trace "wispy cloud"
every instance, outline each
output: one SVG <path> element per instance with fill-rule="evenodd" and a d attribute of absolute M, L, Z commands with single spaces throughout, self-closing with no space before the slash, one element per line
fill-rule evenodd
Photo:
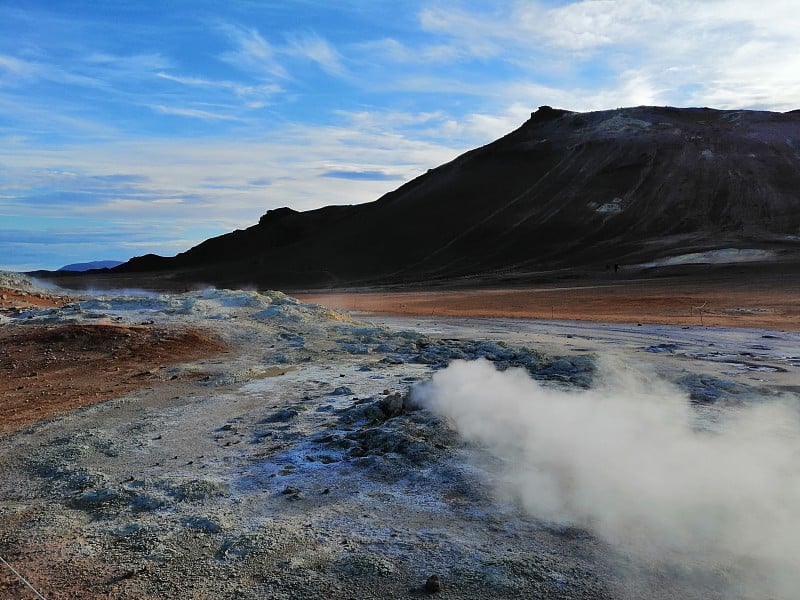
<path fill-rule="evenodd" d="M 518 87 L 525 79 L 558 80 L 557 95 L 569 92 L 579 100 L 569 108 L 585 107 L 586 93 L 597 98 L 614 98 L 603 107 L 637 104 L 641 102 L 685 105 L 690 98 L 696 103 L 721 107 L 749 106 L 784 110 L 796 104 L 800 82 L 796 76 L 798 60 L 790 48 L 800 46 L 800 21 L 793 3 L 782 0 L 766 3 L 756 11 L 748 0 L 712 0 L 700 3 L 683 0 L 656 2 L 649 0 L 583 0 L 550 7 L 542 2 L 515 2 L 501 11 L 465 9 L 463 5 L 445 4 L 423 10 L 419 16 L 423 27 L 434 34 L 446 36 L 462 60 L 492 58 L 515 65 L 519 69 L 517 81 L 507 80 Z M 689 85 L 695 90 L 688 98 L 681 92 Z"/>
<path fill-rule="evenodd" d="M 457 46 L 443 43 L 419 45 L 410 45 L 391 38 L 382 39 L 365 42 L 358 45 L 359 49 L 366 53 L 373 58 L 398 63 L 446 65 L 466 56 Z"/>
<path fill-rule="evenodd" d="M 161 70 L 172 67 L 172 63 L 159 53 L 123 55 L 100 52 L 93 52 L 84 58 L 85 64 L 105 68 L 111 73 L 132 76 L 149 76 Z"/>
<path fill-rule="evenodd" d="M 286 47 L 281 50 L 284 54 L 309 60 L 317 64 L 328 73 L 335 75 L 341 75 L 345 70 L 342 64 L 340 55 L 329 42 L 317 34 L 312 32 L 290 34 Z"/>
<path fill-rule="evenodd" d="M 508 12 L 504 6 L 498 6 L 493 10 L 481 10 L 469 11 L 453 6 L 443 4 L 438 6 L 423 9 L 418 16 L 422 30 L 448 35 L 450 45 L 457 49 L 458 56 L 488 59 L 502 54 L 509 33 L 518 27 L 508 30 L 509 20 Z"/>
<path fill-rule="evenodd" d="M 254 224 L 266 210 L 289 204 L 300 211 L 332 204 L 348 204 L 373 200 L 397 186 L 397 182 L 407 180 L 454 157 L 459 149 L 404 137 L 394 132 L 362 131 L 343 127 L 287 126 L 265 139 L 253 136 L 197 144 L 196 140 L 165 137 L 142 141 L 121 140 L 101 145 L 74 146 L 68 155 L 60 155 L 61 168 L 49 170 L 32 169 L 30 165 L 52 163 L 56 154 L 47 151 L 21 156 L 0 148 L 0 163 L 5 164 L 16 185 L 0 197 L 0 214 L 9 213 L 28 219 L 41 219 L 58 213 L 66 222 L 94 219 L 105 221 L 105 231 L 117 231 L 120 242 L 133 237 L 128 228 L 140 229 L 148 251 L 172 255 L 212 236 Z M 160 229 L 162 222 L 181 226 L 180 235 Z M 57 253 L 59 264 L 66 255 L 72 263 L 87 257 L 62 254 L 63 248 Z M 93 246 L 88 247 L 98 256 L 120 258 L 120 253 L 97 252 Z M 52 252 L 42 240 L 39 251 Z M 130 169 L 119 173 L 121 163 Z M 174 239 L 182 240 L 183 245 L 177 248 Z"/>
<path fill-rule="evenodd" d="M 39 70 L 39 66 L 32 62 L 7 55 L 0 55 L 0 74 L 12 75 L 15 77 L 31 77 L 36 75 Z"/>
<path fill-rule="evenodd" d="M 388 131 L 400 128 L 411 128 L 426 125 L 440 121 L 446 118 L 447 113 L 442 111 L 422 112 L 417 113 L 404 111 L 363 111 L 337 111 L 340 115 L 346 119 L 353 128 L 362 131 Z"/>
<path fill-rule="evenodd" d="M 159 72 L 155 75 L 161 79 L 187 86 L 210 89 L 217 89 L 230 92 L 240 99 L 244 100 L 247 108 L 262 108 L 268 104 L 274 96 L 284 91 L 281 85 L 274 83 L 267 83 L 251 85 L 240 82 L 225 80 L 212 80 L 195 77 L 175 75 L 164 72 Z"/>
<path fill-rule="evenodd" d="M 396 174 L 393 174 L 378 170 L 353 170 L 336 169 L 323 172 L 322 177 L 356 180 L 388 181 L 401 179 L 402 177 Z"/>
<path fill-rule="evenodd" d="M 13 87 L 19 87 L 32 81 L 41 80 L 64 84 L 95 88 L 102 87 L 104 85 L 100 79 L 87 74 L 62 68 L 56 64 L 24 60 L 8 55 L 1 55 L 0 60 L 0 84 Z"/>
<path fill-rule="evenodd" d="M 197 109 L 181 107 L 171 107 L 163 105 L 153 105 L 151 108 L 157 112 L 162 114 L 193 118 L 204 120 L 231 120 L 229 121 L 241 120 L 237 117 L 226 114 Z"/>
<path fill-rule="evenodd" d="M 446 0 L 387 3 L 279 3 L 247 1 L 172 3 L 157 22 L 143 5 L 85 3 L 79 14 L 60 4 L 5 0 L 0 29 L 0 214 L 30 226 L 56 214 L 74 220 L 50 227 L 72 227 L 92 216 L 134 243 L 153 243 L 147 250 L 168 253 L 178 238 L 187 244 L 254 223 L 265 210 L 286 204 L 298 209 L 370 201 L 424 171 L 518 127 L 538 105 L 547 104 L 575 110 L 593 110 L 643 104 L 786 110 L 800 107 L 800 20 L 793 0 L 772 0 L 753 7 L 752 0 L 510 0 L 502 2 Z M 180 232 L 155 227 L 166 220 L 184 223 Z M 137 237 L 139 229 L 163 234 Z M 40 243 L 42 255 L 52 251 Z"/>
<path fill-rule="evenodd" d="M 284 67 L 277 59 L 273 46 L 255 28 L 246 28 L 233 25 L 226 25 L 221 28 L 227 34 L 235 49 L 222 53 L 221 58 L 236 68 L 242 70 L 247 71 L 259 76 L 267 76 L 285 79 L 290 76 Z"/>

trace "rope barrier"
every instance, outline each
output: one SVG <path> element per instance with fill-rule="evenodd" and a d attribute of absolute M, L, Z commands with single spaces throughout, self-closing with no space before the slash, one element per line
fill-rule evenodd
<path fill-rule="evenodd" d="M 18 571 L 1 556 L 0 557 L 0 561 L 7 567 L 11 570 L 14 575 L 32 591 L 39 600 L 45 600 L 47 599 L 35 589 L 32 584 L 25 579 Z"/>

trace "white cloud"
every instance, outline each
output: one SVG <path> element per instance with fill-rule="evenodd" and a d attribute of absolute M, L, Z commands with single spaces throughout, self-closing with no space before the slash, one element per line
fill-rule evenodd
<path fill-rule="evenodd" d="M 280 85 L 275 83 L 256 85 L 249 85 L 237 82 L 225 80 L 211 80 L 202 78 L 174 75 L 164 72 L 159 72 L 155 75 L 162 79 L 189 86 L 227 89 L 232 91 L 241 96 L 259 94 L 275 94 L 283 91 Z"/>
<path fill-rule="evenodd" d="M 375 131 L 382 132 L 393 131 L 400 127 L 411 127 L 428 124 L 444 119 L 447 115 L 443 111 L 423 112 L 416 113 L 400 111 L 365 111 L 338 111 L 338 114 L 347 118 L 353 128 L 362 131 Z"/>
<path fill-rule="evenodd" d="M 17 86 L 32 80 L 45 80 L 59 83 L 92 88 L 104 88 L 103 82 L 95 77 L 67 70 L 53 64 L 23 60 L 9 55 L 0 55 L 0 84 L 6 85 Z M 6 76 L 2 77 L 4 71 Z"/>
<path fill-rule="evenodd" d="M 32 62 L 23 60 L 7 55 L 0 55 L 0 71 L 4 71 L 19 77 L 27 77 L 36 74 L 39 70 L 39 66 Z"/>
<path fill-rule="evenodd" d="M 223 29 L 235 46 L 234 50 L 224 53 L 220 58 L 239 69 L 251 72 L 257 75 L 284 78 L 288 78 L 289 74 L 286 70 L 278 61 L 275 56 L 276 52 L 272 45 L 255 29 L 244 28 L 232 25 L 225 25 Z"/>
<path fill-rule="evenodd" d="M 306 32 L 301 34 L 296 34 L 289 36 L 287 46 L 281 50 L 284 53 L 292 56 L 304 58 L 318 64 L 324 70 L 330 74 L 339 75 L 344 72 L 344 68 L 341 62 L 341 57 L 337 51 L 333 48 L 329 42 L 315 33 L 310 32 Z"/>
<path fill-rule="evenodd" d="M 19 151 L 28 146 L 30 137 L 45 132 L 48 136 L 56 131 L 60 136 L 77 134 L 86 139 L 91 137 L 117 135 L 118 133 L 111 124 L 98 120 L 85 117 L 77 117 L 57 111 L 44 100 L 21 100 L 0 94 L 0 113 L 8 115 L 14 115 L 20 124 L 17 130 L 13 123 L 6 127 L 8 131 L 23 135 L 6 138 L 7 142 L 13 143 L 15 137 L 21 147 Z"/>
<path fill-rule="evenodd" d="M 549 9 L 543 2 L 515 2 L 502 11 L 470 11 L 459 5 L 441 5 L 421 11 L 420 18 L 424 29 L 447 38 L 461 60 L 492 58 L 516 65 L 521 71 L 515 80 L 495 82 L 498 88 L 517 87 L 535 81 L 553 81 L 554 95 L 575 97 L 567 108 L 597 107 L 596 99 L 607 99 L 603 108 L 646 103 L 785 110 L 796 107 L 800 88 L 797 49 L 800 45 L 800 15 L 795 2 L 777 0 L 760 4 L 756 11 L 750 0 L 716 0 L 699 3 L 686 0 L 582 0 Z M 383 43 L 385 49 L 411 56 L 413 51 Z"/>
<path fill-rule="evenodd" d="M 187 86 L 228 91 L 238 98 L 244 101 L 247 108 L 261 108 L 269 104 L 276 95 L 284 91 L 282 87 L 275 83 L 268 83 L 251 85 L 225 80 L 212 80 L 201 78 L 176 75 L 164 72 L 159 72 L 155 75 L 161 79 Z"/>
<path fill-rule="evenodd" d="M 554 47 L 575 51 L 596 50 L 609 45 L 629 43 L 644 40 L 650 31 L 667 20 L 668 2 L 656 3 L 649 0 L 584 0 L 543 12 L 540 8 L 527 6 L 523 4 L 518 7 L 518 21 L 522 30 L 541 38 Z"/>
<path fill-rule="evenodd" d="M 399 16 L 390 28 L 357 29 L 365 22 L 352 22 L 353 38 L 343 43 L 340 27 L 298 16 L 294 21 L 266 20 L 273 8 L 254 11 L 244 25 L 212 25 L 219 39 L 198 48 L 182 45 L 181 31 L 165 46 L 154 36 L 126 37 L 128 54 L 117 53 L 122 41 L 98 34 L 92 21 L 63 18 L 49 44 L 7 42 L 0 50 L 0 113 L 8 122 L 0 142 L 0 160 L 14 189 L 2 195 L 17 198 L 17 191 L 43 183 L 42 167 L 84 174 L 140 173 L 142 197 L 109 194 L 107 198 L 143 201 L 135 207 L 155 220 L 168 209 L 177 217 L 213 224 L 217 233 L 254 222 L 266 209 L 285 204 L 300 209 L 373 200 L 397 185 L 386 178 L 410 179 L 472 147 L 487 143 L 518 127 L 541 104 L 582 111 L 643 104 L 786 110 L 800 107 L 800 19 L 795 0 L 771 0 L 754 7 L 752 0 L 582 0 L 578 1 L 510 0 L 499 4 L 438 0 L 411 15 L 401 2 L 393 9 L 357 9 L 373 23 Z M 158 130 L 167 122 L 172 132 L 192 129 L 192 139 L 169 138 Z M 117 203 L 115 215 L 134 220 L 135 208 Z M 329 78 L 319 76 L 318 68 L 337 78 L 335 100 Z M 152 199 L 183 199 L 181 204 L 160 204 Z M 99 35 L 82 43 L 80 37 L 91 30 Z M 68 38 L 79 20 L 82 34 Z M 242 12 L 230 11 L 221 18 L 234 19 Z M 0 198 L 0 211 L 12 199 Z"/>
<path fill-rule="evenodd" d="M 449 119 L 445 121 L 436 133 L 442 136 L 457 139 L 475 140 L 479 143 L 487 143 L 517 128 L 530 117 L 531 109 L 529 104 L 515 103 L 507 107 L 502 114 L 495 114 L 475 113 L 467 115 L 460 119 Z"/>
<path fill-rule="evenodd" d="M 409 179 L 455 157 L 460 150 L 440 144 L 416 140 L 397 131 L 360 130 L 349 127 L 295 125 L 271 132 L 269 137 L 255 132 L 248 138 L 191 139 L 163 138 L 144 140 L 126 139 L 72 146 L 68 153 L 44 149 L 19 152 L 0 146 L 0 163 L 6 165 L 8 178 L 16 182 L 15 190 L 6 190 L 0 201 L 0 214 L 5 212 L 24 217 L 47 217 L 56 211 L 64 218 L 92 218 L 107 221 L 109 230 L 116 230 L 116 223 L 135 224 L 136 231 L 147 232 L 163 222 L 180 223 L 183 229 L 200 233 L 180 235 L 187 243 L 175 249 L 172 234 L 148 235 L 148 251 L 175 254 L 209 237 L 254 224 L 267 209 L 288 205 L 300 211 L 332 204 L 355 204 L 373 200 Z M 51 188 L 86 192 L 88 181 L 101 181 L 104 187 L 84 200 L 80 196 L 31 202 L 22 195 L 25 189 Z M 361 179 L 325 177 L 332 170 L 354 173 L 382 173 L 395 179 L 368 177 Z M 114 194 L 117 178 L 124 187 L 125 194 Z M 39 169 L 39 165 L 60 165 L 56 172 Z"/>
<path fill-rule="evenodd" d="M 445 65 L 463 58 L 469 54 L 459 49 L 456 45 L 443 43 L 425 44 L 410 46 L 390 37 L 358 44 L 357 48 L 372 60 L 377 59 L 400 63 L 423 65 Z"/>
<path fill-rule="evenodd" d="M 237 117 L 220 113 L 197 109 L 177 107 L 172 107 L 161 105 L 151 105 L 152 109 L 162 114 L 194 118 L 205 120 L 239 120 Z"/>
<path fill-rule="evenodd" d="M 113 72 L 130 76 L 148 76 L 154 72 L 171 67 L 171 62 L 158 53 L 145 54 L 119 55 L 97 52 L 91 54 L 86 57 L 84 62 L 90 65 L 100 66 L 109 68 Z"/>
<path fill-rule="evenodd" d="M 236 48 L 222 54 L 220 58 L 239 69 L 245 71 L 262 80 L 270 80 L 274 78 L 290 81 L 293 77 L 278 57 L 288 57 L 309 61 L 318 65 L 329 74 L 343 76 L 346 72 L 340 53 L 323 37 L 312 31 L 289 33 L 285 35 L 286 43 L 282 45 L 271 44 L 256 28 L 251 29 L 230 25 L 226 25 L 222 28 Z M 246 86 L 240 85 L 239 89 L 243 96 L 252 95 L 253 91 L 248 91 Z M 182 78 L 187 83 L 198 85 L 207 81 Z M 273 83 L 270 88 L 271 94 L 282 89 Z"/>
<path fill-rule="evenodd" d="M 506 46 L 508 32 L 513 30 L 504 30 L 508 24 L 506 12 L 501 8 L 494 12 L 469 12 L 456 7 L 439 6 L 426 8 L 421 11 L 419 17 L 422 30 L 448 35 L 451 39 L 450 43 L 455 47 L 459 55 L 481 58 L 495 57 L 502 54 Z"/>

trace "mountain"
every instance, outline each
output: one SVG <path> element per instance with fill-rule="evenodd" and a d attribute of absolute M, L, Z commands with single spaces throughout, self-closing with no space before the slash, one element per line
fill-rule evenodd
<path fill-rule="evenodd" d="M 800 240 L 800 110 L 787 113 L 699 108 L 641 107 L 582 113 L 541 106 L 518 130 L 436 168 L 371 203 L 300 212 L 287 208 L 268 211 L 256 225 L 208 240 L 170 259 L 153 255 L 138 257 L 112 270 L 121 274 L 160 274 L 177 282 L 202 282 L 225 286 L 253 285 L 285 288 L 395 284 L 446 281 L 487 281 L 523 278 L 544 272 L 599 271 L 613 264 L 624 267 L 666 265 L 712 254 L 719 260 L 758 260 L 798 255 Z"/>
<path fill-rule="evenodd" d="M 117 266 L 123 264 L 123 261 L 109 260 L 101 260 L 82 263 L 75 263 L 63 266 L 57 271 L 81 272 L 98 269 L 109 269 Z"/>

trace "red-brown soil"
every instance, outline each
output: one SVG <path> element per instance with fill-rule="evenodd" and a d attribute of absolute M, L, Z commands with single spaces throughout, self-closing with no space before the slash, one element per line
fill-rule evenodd
<path fill-rule="evenodd" d="M 5 310 L 17 310 L 35 307 L 45 308 L 61 306 L 70 301 L 72 299 L 63 295 L 44 292 L 29 292 L 7 288 L 0 286 L 0 311 Z"/>
<path fill-rule="evenodd" d="M 79 530 L 74 531 L 74 537 L 67 535 L 50 537 L 46 539 L 31 539 L 26 535 L 25 520 L 37 517 L 37 509 L 30 508 L 0 518 L 0 531 L 4 532 L 3 544 L 6 558 L 37 591 L 47 593 L 48 600 L 93 600 L 119 598 L 117 584 L 138 575 L 135 570 L 115 568 L 102 561 L 76 556 L 70 548 L 81 534 Z M 0 597 L 9 600 L 28 600 L 36 597 L 5 565 L 0 565 Z M 151 600 L 152 596 L 141 595 L 142 600 Z"/>
<path fill-rule="evenodd" d="M 707 285 L 649 282 L 618 285 L 613 284 L 581 287 L 543 287 L 518 289 L 467 290 L 399 292 L 300 293 L 293 294 L 303 301 L 322 304 L 331 308 L 360 311 L 378 315 L 405 315 L 471 317 L 504 317 L 684 325 L 700 325 L 720 327 L 746 327 L 793 331 L 800 331 L 800 294 L 795 286 L 736 286 L 723 282 Z"/>
<path fill-rule="evenodd" d="M 221 351 L 224 345 L 201 331 L 173 329 L 149 326 L 102 324 L 14 325 L 0 328 L 0 408 L 0 433 L 17 430 L 33 422 L 49 418 L 62 412 L 108 400 L 144 386 L 152 386 L 163 380 L 160 370 L 167 365 L 192 360 Z"/>

